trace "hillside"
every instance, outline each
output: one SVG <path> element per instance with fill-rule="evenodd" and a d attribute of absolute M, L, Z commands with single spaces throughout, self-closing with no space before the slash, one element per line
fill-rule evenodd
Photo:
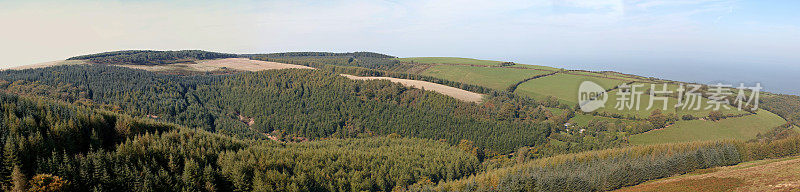
<path fill-rule="evenodd" d="M 576 115 L 581 117 L 582 126 L 590 125 L 589 121 L 602 121 L 606 118 L 614 118 L 626 120 L 626 124 L 647 123 L 656 109 L 646 110 L 650 97 L 646 93 L 640 97 L 639 108 L 643 110 L 620 110 L 613 108 L 614 102 L 618 100 L 616 87 L 624 83 L 643 86 L 648 91 L 652 85 L 659 88 L 666 84 L 668 89 L 673 90 L 677 89 L 679 85 L 687 83 L 663 80 L 613 72 L 596 72 L 577 70 L 564 70 L 532 65 L 517 64 L 505 66 L 500 65 L 501 61 L 473 60 L 462 58 L 433 57 L 431 58 L 400 58 L 400 60 L 425 64 L 429 66 L 418 74 L 460 82 L 485 86 L 497 90 L 509 90 L 521 96 L 526 96 L 539 100 L 545 100 L 551 97 L 557 98 L 560 103 L 570 106 L 576 106 L 578 93 L 578 86 L 583 81 L 591 81 L 597 83 L 605 89 L 609 90 L 609 96 L 606 108 L 602 108 L 595 113 Z M 660 126 L 656 125 L 651 128 L 646 128 L 642 131 L 628 132 L 635 134 L 654 129 L 662 129 L 639 135 L 631 135 L 631 144 L 645 144 L 649 140 L 660 142 L 680 142 L 710 139 L 722 139 L 729 138 L 746 140 L 755 138 L 756 134 L 766 132 L 787 122 L 784 118 L 759 113 L 752 117 L 748 117 L 749 112 L 736 110 L 734 106 L 728 106 L 733 109 L 721 109 L 723 116 L 738 116 L 720 121 L 712 121 L 696 120 L 700 118 L 706 118 L 713 111 L 708 109 L 692 110 L 684 110 L 672 109 L 661 111 L 668 122 Z M 673 95 L 669 101 L 668 106 L 676 106 L 677 98 Z M 688 115 L 692 116 L 692 120 L 684 120 L 677 117 L 683 117 Z M 661 106 L 664 102 L 656 101 L 654 106 Z M 583 127 L 584 130 L 594 130 L 594 127 Z M 668 138 L 664 138 L 666 133 L 672 133 Z M 762 105 L 771 106 L 770 102 Z M 706 87 L 702 91 L 708 92 Z"/>
<path fill-rule="evenodd" d="M 366 52 L 341 53 L 301 52 L 254 54 L 230 54 L 200 51 L 165 51 L 133 50 L 92 54 L 20 70 L 0 70 L 0 142 L 4 144 L 1 186 L 5 190 L 45 180 L 64 180 L 64 190 L 93 189 L 115 191 L 137 188 L 147 191 L 451 191 L 583 191 L 614 190 L 672 176 L 770 158 L 800 155 L 797 123 L 800 97 L 765 93 L 759 110 L 679 110 L 619 110 L 608 107 L 587 114 L 576 108 L 579 84 L 587 79 L 614 95 L 620 91 L 619 84 L 660 85 L 675 88 L 683 83 L 608 71 L 600 72 L 560 69 L 511 62 L 442 57 L 399 58 L 385 54 Z M 706 85 L 699 89 L 705 96 L 711 92 Z M 612 106 L 618 95 L 608 98 Z M 735 178 L 713 182 L 734 182 Z"/>
<path fill-rule="evenodd" d="M 441 142 L 411 138 L 381 137 L 354 139 L 343 139 L 298 143 L 280 143 L 275 141 L 238 139 L 172 124 L 160 123 L 149 119 L 135 118 L 125 115 L 55 102 L 0 93 L 0 110 L 3 114 L 0 120 L 0 140 L 5 145 L 0 154 L 0 173 L 7 177 L 0 181 L 0 186 L 5 190 L 24 186 L 19 182 L 28 182 L 27 178 L 41 179 L 51 183 L 52 189 L 67 191 L 83 191 L 87 189 L 115 191 L 126 191 L 132 189 L 147 191 L 242 191 L 274 189 L 300 191 L 336 191 L 387 190 L 408 185 L 416 181 L 426 179 L 434 182 L 454 179 L 476 172 L 478 159 L 468 153 Z M 31 188 L 45 187 L 31 181 Z M 331 177 L 337 177 L 336 182 L 331 182 Z M 371 178 L 367 175 L 381 175 Z"/>
<path fill-rule="evenodd" d="M 233 58 L 238 56 L 234 54 L 229 54 L 197 50 L 165 51 L 141 50 L 126 50 L 124 51 L 119 51 L 99 53 L 68 58 L 67 60 L 87 60 L 92 63 L 99 64 L 120 64 L 143 65 L 157 65 L 177 63 L 190 62 L 197 60 L 225 58 Z"/>
<path fill-rule="evenodd" d="M 654 130 L 644 133 L 631 136 L 630 140 L 631 144 L 641 145 L 645 144 L 668 143 L 694 141 L 714 140 L 725 139 L 735 139 L 746 140 L 755 138 L 759 134 L 767 133 L 773 128 L 783 125 L 787 122 L 771 112 L 764 110 L 760 110 L 757 114 L 736 118 L 723 119 L 718 121 L 702 120 L 698 120 L 680 121 L 666 128 L 659 130 Z"/>
<path fill-rule="evenodd" d="M 222 59 L 196 60 L 189 62 L 154 65 L 119 64 L 114 64 L 114 65 L 123 67 L 146 70 L 150 71 L 165 72 L 194 71 L 197 72 L 210 72 L 226 70 L 255 71 L 281 69 L 312 69 L 311 67 L 273 62 L 252 60 L 245 58 L 226 58 Z"/>
<path fill-rule="evenodd" d="M 446 140 L 452 144 L 469 139 L 488 151 L 509 152 L 520 146 L 541 144 L 555 122 L 546 122 L 548 117 L 527 121 L 525 113 L 532 113 L 534 109 L 514 109 L 512 117 L 499 107 L 487 107 L 459 101 L 451 97 L 417 89 L 410 89 L 398 84 L 380 81 L 353 81 L 334 73 L 318 70 L 273 70 L 221 76 L 179 76 L 101 65 L 83 65 L 79 66 L 59 66 L 35 70 L 1 72 L 0 79 L 8 82 L 0 87 L 16 93 L 54 97 L 70 102 L 95 106 L 143 117 L 148 116 L 183 125 L 245 138 L 262 138 L 264 134 L 289 140 L 296 138 L 353 137 L 360 135 L 385 135 L 393 133 L 404 135 Z M 510 102 L 524 104 L 525 100 L 499 97 L 487 101 L 487 103 Z M 254 124 L 250 126 L 240 123 L 238 115 L 254 118 Z M 491 138 L 506 138 L 505 141 Z"/>
<path fill-rule="evenodd" d="M 800 158 L 796 157 L 789 157 L 789 158 L 762 160 L 743 163 L 738 165 L 701 170 L 685 175 L 662 179 L 631 187 L 621 189 L 616 191 L 623 192 L 648 191 L 670 192 L 673 191 L 795 191 L 800 190 Z"/>

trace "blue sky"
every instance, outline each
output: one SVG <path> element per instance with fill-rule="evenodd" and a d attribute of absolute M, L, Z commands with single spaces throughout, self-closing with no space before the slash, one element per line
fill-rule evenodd
<path fill-rule="evenodd" d="M 800 1 L 730 0 L 625 0 L 559 1 L 552 0 L 532 1 L 398 1 L 146 1 L 18 1 L 0 0 L 0 24 L 5 27 L 0 32 L 0 68 L 61 59 L 75 55 L 121 49 L 158 49 L 162 50 L 197 49 L 239 53 L 298 51 L 374 51 L 400 56 L 454 56 L 517 61 L 523 63 L 598 70 L 611 69 L 689 81 L 768 81 L 773 71 L 762 68 L 760 74 L 743 74 L 753 67 L 771 67 L 783 82 L 795 82 L 787 72 L 800 72 L 800 11 Z M 676 70 L 689 67 L 701 69 L 688 72 Z M 733 80 L 737 75 L 753 77 Z M 724 67 L 728 72 L 715 72 Z M 800 93 L 799 87 L 790 92 Z"/>

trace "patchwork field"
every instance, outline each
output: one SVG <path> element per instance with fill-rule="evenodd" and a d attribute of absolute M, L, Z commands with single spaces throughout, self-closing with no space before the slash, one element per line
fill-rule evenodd
<path fill-rule="evenodd" d="M 746 140 L 753 139 L 759 132 L 760 134 L 787 122 L 780 117 L 766 110 L 759 110 L 756 115 L 750 115 L 742 117 L 725 119 L 717 121 L 699 120 L 679 121 L 668 127 L 659 130 L 655 130 L 631 136 L 629 142 L 635 145 L 640 145 L 681 142 L 714 140 L 721 139 L 735 139 Z"/>
<path fill-rule="evenodd" d="M 598 111 L 625 115 L 629 115 L 644 118 L 648 117 L 655 109 L 663 109 L 664 105 L 664 102 L 660 100 L 654 100 L 653 105 L 649 110 L 647 109 L 651 98 L 649 94 L 642 94 L 639 99 L 638 104 L 639 109 L 637 110 L 635 105 L 633 105 L 632 109 L 623 108 L 621 111 L 615 106 L 622 101 L 617 100 L 623 96 L 616 95 L 619 91 L 615 90 L 608 93 L 609 95 L 606 105 L 607 106 L 598 110 Z M 702 104 L 699 110 L 694 110 L 688 107 L 686 109 L 673 107 L 678 103 L 677 98 L 668 97 L 667 102 L 667 110 L 663 110 L 664 113 L 675 113 L 680 116 L 688 114 L 697 117 L 703 117 L 708 116 L 713 109 L 706 109 L 710 104 L 707 103 L 708 99 L 704 98 L 700 100 Z M 728 105 L 723 105 L 730 107 L 728 108 L 720 107 L 719 111 L 725 114 L 745 114 L 748 112 L 739 110 L 736 107 Z"/>
<path fill-rule="evenodd" d="M 224 58 L 226 59 L 203 60 L 197 61 L 194 63 L 182 63 L 163 65 L 117 65 L 120 66 L 151 71 L 187 70 L 188 71 L 198 71 L 203 72 L 219 70 L 224 68 L 237 70 L 250 71 L 297 68 L 302 69 L 313 69 L 310 67 L 305 66 L 265 61 L 252 60 L 245 58 Z"/>
<path fill-rule="evenodd" d="M 789 158 L 762 160 L 742 163 L 738 165 L 701 170 L 696 172 L 654 181 L 618 190 L 618 192 L 634 192 L 651 191 L 655 192 L 702 191 L 800 191 L 800 157 L 791 157 Z"/>
<path fill-rule="evenodd" d="M 424 75 L 431 76 L 448 80 L 483 86 L 499 90 L 503 90 L 511 85 L 528 78 L 538 75 L 546 74 L 551 72 L 546 71 L 509 68 L 483 67 L 456 65 L 435 65 L 420 74 Z"/>
<path fill-rule="evenodd" d="M 496 66 L 503 62 L 499 61 L 483 60 L 467 58 L 451 57 L 411 57 L 407 58 L 396 58 L 402 61 L 411 62 L 431 64 L 456 64 L 477 65 Z"/>
<path fill-rule="evenodd" d="M 342 74 L 342 76 L 352 79 L 357 80 L 389 80 L 389 81 L 403 84 L 405 86 L 423 89 L 437 92 L 463 101 L 479 103 L 483 101 L 483 95 L 481 94 L 468 91 L 444 85 L 423 81 L 415 80 L 403 79 L 388 77 L 362 77 L 345 74 Z"/>

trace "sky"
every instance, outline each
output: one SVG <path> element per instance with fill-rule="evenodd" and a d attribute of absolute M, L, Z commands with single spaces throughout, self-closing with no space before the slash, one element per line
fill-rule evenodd
<path fill-rule="evenodd" d="M 784 93 L 800 94 L 800 85 L 795 77 L 800 71 L 800 1 L 756 0 L 592 0 L 464 1 L 445 0 L 375 1 L 262 1 L 240 0 L 216 1 L 154 1 L 150 0 L 106 1 L 77 0 L 73 1 L 30 1 L 0 0 L 0 68 L 64 59 L 76 55 L 116 50 L 142 49 L 169 50 L 197 49 L 233 53 L 258 53 L 300 51 L 321 51 L 336 52 L 373 51 L 402 57 L 423 56 L 453 56 L 510 61 L 575 69 L 610 70 L 685 81 L 743 83 L 761 82 L 767 90 Z"/>

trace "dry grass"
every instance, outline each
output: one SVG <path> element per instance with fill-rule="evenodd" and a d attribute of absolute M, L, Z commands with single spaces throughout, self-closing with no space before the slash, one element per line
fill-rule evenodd
<path fill-rule="evenodd" d="M 202 60 L 191 63 L 181 63 L 162 65 L 115 65 L 119 66 L 137 69 L 141 69 L 151 71 L 172 71 L 179 70 L 204 72 L 215 71 L 224 68 L 235 70 L 248 71 L 254 71 L 278 69 L 300 68 L 301 69 L 312 69 L 311 67 L 273 62 L 253 60 L 245 58 L 228 58 L 224 59 Z M 42 68 L 60 65 L 68 65 L 89 64 L 84 60 L 60 60 L 58 61 L 54 61 L 35 64 L 15 67 L 1 70 L 16 70 Z"/>
<path fill-rule="evenodd" d="M 774 160 L 766 160 L 743 163 L 738 165 L 725 167 L 716 168 L 712 170 L 704 171 L 709 173 L 698 172 L 681 176 L 672 177 L 618 190 L 627 192 L 632 191 L 800 191 L 800 158 L 796 157 Z"/>
<path fill-rule="evenodd" d="M 150 66 L 148 65 L 117 65 L 120 66 L 151 71 L 160 71 L 181 70 L 205 72 L 219 70 L 223 68 L 246 71 L 256 71 L 278 69 L 288 69 L 292 68 L 307 69 L 312 69 L 311 67 L 273 62 L 265 61 L 252 60 L 245 58 L 228 58 L 224 59 L 202 60 L 191 63 L 182 63 Z"/>
<path fill-rule="evenodd" d="M 16 70 L 31 69 L 42 68 L 60 65 L 69 65 L 88 64 L 83 60 L 59 60 L 57 61 L 53 61 L 47 62 L 28 65 L 20 66 L 4 69 L 1 70 Z"/>
<path fill-rule="evenodd" d="M 450 96 L 463 101 L 480 103 L 483 98 L 482 94 L 472 92 L 456 88 L 439 84 L 423 81 L 415 80 L 403 79 L 388 77 L 362 77 L 344 74 L 341 75 L 351 79 L 360 80 L 387 80 L 398 83 L 402 84 L 405 86 L 423 89 L 437 92 L 446 95 Z"/>

